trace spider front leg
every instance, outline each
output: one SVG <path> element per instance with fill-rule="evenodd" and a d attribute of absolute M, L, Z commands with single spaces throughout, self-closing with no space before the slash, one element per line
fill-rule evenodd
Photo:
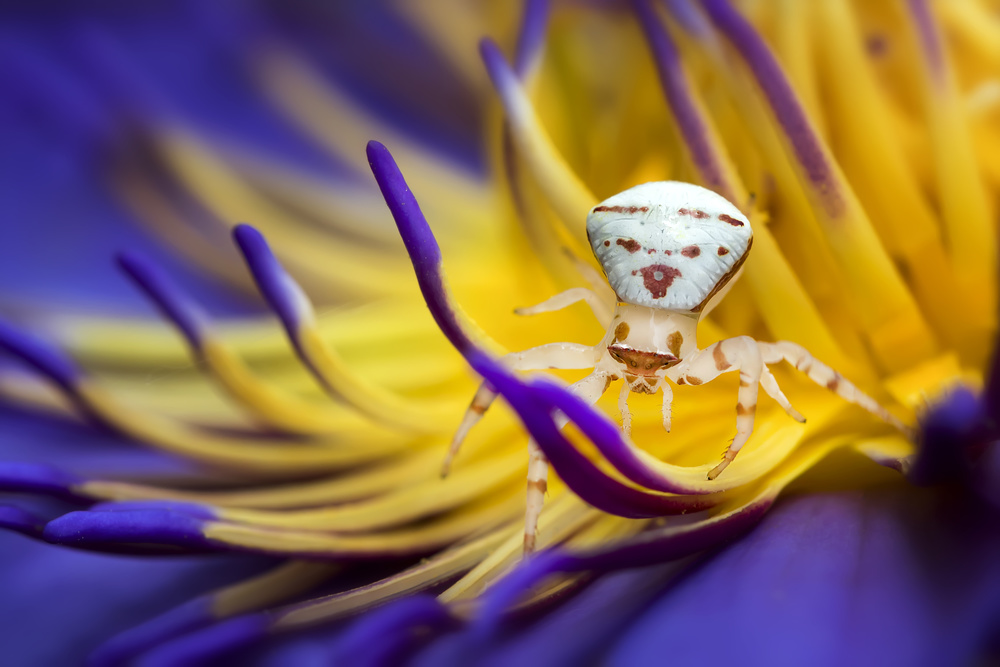
<path fill-rule="evenodd" d="M 598 294 L 587 288 L 579 287 L 569 289 L 553 296 L 546 300 L 533 306 L 515 309 L 515 314 L 522 316 L 533 315 L 561 310 L 580 301 L 584 301 L 599 320 L 603 322 L 611 317 L 606 317 L 607 309 Z"/>
<path fill-rule="evenodd" d="M 536 545 L 538 521 L 544 502 L 544 497 L 547 487 L 548 462 L 538 445 L 532 439 L 529 443 L 529 455 L 523 554 L 528 555 L 534 551 Z M 569 390 L 592 405 L 603 395 L 610 383 L 608 373 L 596 372 L 570 385 Z M 561 429 L 569 421 L 560 413 L 556 418 L 556 426 Z"/>
<path fill-rule="evenodd" d="M 716 343 L 698 352 L 676 368 L 672 376 L 678 384 L 688 384 L 699 385 L 714 379 L 724 372 L 738 369 L 740 375 L 737 406 L 737 432 L 732 442 L 724 453 L 722 461 L 707 474 L 709 479 L 715 479 L 734 459 L 753 431 L 759 387 L 764 369 L 763 360 L 757 342 L 750 337 L 741 336 Z M 786 405 L 788 400 L 777 390 Z M 776 382 L 773 388 L 777 389 Z"/>
<path fill-rule="evenodd" d="M 501 360 L 509 369 L 519 371 L 546 369 L 584 369 L 594 367 L 599 355 L 593 347 L 572 343 L 551 343 L 519 352 L 510 353 Z M 480 421 L 498 395 L 485 382 L 479 387 L 456 432 L 443 462 L 441 476 L 445 477 L 449 473 L 450 467 L 464 440 L 473 427 Z"/>

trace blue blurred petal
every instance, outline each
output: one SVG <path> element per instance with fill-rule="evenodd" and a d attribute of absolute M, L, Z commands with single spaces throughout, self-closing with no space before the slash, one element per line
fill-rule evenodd
<path fill-rule="evenodd" d="M 668 655 L 672 664 L 811 665 L 927 665 L 970 664 L 1000 621 L 1000 529 L 996 517 L 971 504 L 966 496 L 908 488 L 798 497 L 779 504 L 749 536 L 697 568 L 659 599 L 619 640 L 608 661 L 614 665 L 650 664 Z"/>

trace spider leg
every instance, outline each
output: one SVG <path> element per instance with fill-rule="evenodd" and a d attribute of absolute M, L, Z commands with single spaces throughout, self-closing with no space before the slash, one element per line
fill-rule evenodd
<path fill-rule="evenodd" d="M 790 416 L 801 423 L 805 423 L 806 419 L 793 407 L 778 385 L 776 380 L 767 367 L 766 362 L 762 369 L 760 384 L 764 391 L 776 401 L 786 412 Z"/>
<path fill-rule="evenodd" d="M 626 437 L 629 437 L 631 432 L 631 416 L 627 401 L 631 391 L 628 380 L 623 380 L 622 386 L 620 391 L 618 404 L 622 421 L 622 430 Z"/>
<path fill-rule="evenodd" d="M 538 521 L 544 502 L 544 498 L 547 488 L 548 462 L 538 445 L 532 440 L 528 445 L 529 454 L 524 537 L 524 554 L 527 555 L 533 552 L 536 544 Z M 569 390 L 591 404 L 595 403 L 604 393 L 610 383 L 608 374 L 601 372 L 594 372 L 570 386 Z M 561 429 L 568 420 L 559 413 L 556 420 L 557 426 Z"/>
<path fill-rule="evenodd" d="M 773 343 L 760 343 L 760 347 L 765 363 L 776 363 L 783 360 L 788 362 L 816 383 L 829 389 L 848 402 L 858 405 L 899 430 L 908 436 L 912 436 L 912 430 L 904 424 L 875 400 L 859 390 L 856 386 L 833 369 L 817 359 L 802 346 L 788 341 L 780 341 Z"/>
<path fill-rule="evenodd" d="M 673 395 L 672 389 L 668 383 L 664 381 L 660 383 L 660 388 L 663 393 L 662 411 L 663 421 L 663 426 L 666 432 L 670 434 L 671 428 L 671 415 Z"/>
<path fill-rule="evenodd" d="M 501 360 L 509 369 L 520 371 L 544 369 L 576 369 L 591 368 L 595 365 L 598 355 L 593 347 L 572 343 L 551 343 L 519 352 L 510 353 Z M 456 431 L 442 465 L 442 478 L 448 475 L 452 463 L 468 433 L 482 418 L 498 395 L 484 382 L 478 389 L 471 402 Z"/>
<path fill-rule="evenodd" d="M 736 412 L 737 432 L 732 442 L 724 453 L 722 461 L 708 473 L 708 479 L 715 479 L 734 459 L 753 431 L 760 383 L 763 375 L 763 360 L 757 341 L 747 336 L 741 336 L 718 342 L 698 352 L 676 368 L 673 376 L 678 384 L 702 384 L 714 379 L 724 372 L 738 369 L 740 377 Z"/>
<path fill-rule="evenodd" d="M 595 315 L 599 317 L 606 308 L 596 293 L 589 289 L 581 287 L 575 287 L 555 295 L 537 305 L 515 309 L 515 314 L 525 316 L 561 310 L 580 301 L 585 301 Z"/>

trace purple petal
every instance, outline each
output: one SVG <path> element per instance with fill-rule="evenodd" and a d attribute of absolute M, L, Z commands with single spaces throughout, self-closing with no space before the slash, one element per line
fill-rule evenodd
<path fill-rule="evenodd" d="M 920 665 L 969 664 L 995 624 L 1000 606 L 1000 526 L 994 518 L 966 503 L 901 487 L 889 490 L 798 497 L 781 503 L 751 535 L 693 571 L 671 590 L 623 635 L 608 664 L 641 664 L 653 661 L 669 646 L 671 661 L 682 664 L 710 661 L 717 664 L 743 663 L 751 655 L 756 664 L 863 665 Z"/>

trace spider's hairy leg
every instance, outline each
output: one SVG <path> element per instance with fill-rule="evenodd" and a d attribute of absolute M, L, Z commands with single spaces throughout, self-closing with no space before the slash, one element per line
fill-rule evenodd
<path fill-rule="evenodd" d="M 596 293 L 589 289 L 581 287 L 576 287 L 557 294 L 536 305 L 522 308 L 514 309 L 515 314 L 523 316 L 533 315 L 561 310 L 580 301 L 585 301 L 594 314 L 600 319 L 606 308 Z"/>
<path fill-rule="evenodd" d="M 676 368 L 674 375 L 678 384 L 691 384 L 696 385 L 711 381 L 724 372 L 739 369 L 739 386 L 736 410 L 737 418 L 737 431 L 736 436 L 723 455 L 723 460 L 707 474 L 709 479 L 715 479 L 734 459 L 753 431 L 757 404 L 758 391 L 763 371 L 763 360 L 757 341 L 747 336 L 741 336 L 718 342 L 698 352 Z"/>
<path fill-rule="evenodd" d="M 546 369 L 584 369 L 594 367 L 599 355 L 594 347 L 571 343 L 550 343 L 523 351 L 511 353 L 504 356 L 502 361 L 509 369 L 519 371 Z M 496 392 L 484 382 L 476 392 L 454 436 L 443 463 L 441 475 L 445 477 L 449 473 L 452 462 L 458 453 L 462 443 L 470 431 L 482 418 L 497 396 Z"/>
<path fill-rule="evenodd" d="M 548 462 L 538 445 L 532 439 L 529 443 L 529 455 L 524 538 L 524 554 L 528 555 L 534 551 L 536 545 L 538 520 L 544 503 L 544 498 L 547 488 Z M 591 405 L 597 402 L 607 389 L 610 383 L 608 374 L 596 371 L 573 384 L 568 389 Z M 556 426 L 561 429 L 568 422 L 565 416 L 559 413 L 556 417 Z"/>
<path fill-rule="evenodd" d="M 814 382 L 832 391 L 845 400 L 859 406 L 896 428 L 909 437 L 913 436 L 913 431 L 871 397 L 859 390 L 856 386 L 833 369 L 817 359 L 802 346 L 788 341 L 780 341 L 773 343 L 759 343 L 765 364 L 776 363 L 783 360 L 788 362 L 805 374 Z"/>

